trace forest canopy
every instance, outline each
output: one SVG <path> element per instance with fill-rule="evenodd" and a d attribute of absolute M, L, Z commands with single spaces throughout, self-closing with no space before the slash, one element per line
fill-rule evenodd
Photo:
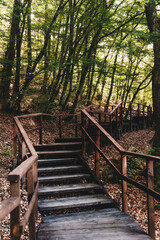
<path fill-rule="evenodd" d="M 0 40 L 1 44 L 0 51 L 0 91 L 1 93 L 0 102 L 3 109 L 9 108 L 15 111 L 34 109 L 38 111 L 52 112 L 57 107 L 64 109 L 70 106 L 70 111 L 74 112 L 79 102 L 82 104 L 88 104 L 94 101 L 106 103 L 122 101 L 136 101 L 142 103 L 152 104 L 152 72 L 154 63 L 153 38 L 149 31 L 146 18 L 145 8 L 149 1 L 141 0 L 58 0 L 0 0 Z"/>

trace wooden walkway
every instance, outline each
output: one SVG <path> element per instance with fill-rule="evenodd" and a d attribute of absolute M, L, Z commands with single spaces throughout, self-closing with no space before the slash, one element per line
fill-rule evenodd
<path fill-rule="evenodd" d="M 102 185 L 98 181 L 82 158 L 79 156 L 81 147 L 80 139 L 75 140 L 75 142 L 56 143 L 52 145 L 42 145 L 34 146 L 39 156 L 38 165 L 38 170 L 40 187 L 38 191 L 39 199 L 38 204 L 39 210 L 43 216 L 43 220 L 40 226 L 37 237 L 38 240 L 74 240 L 93 239 L 97 240 L 104 239 L 122 239 L 126 240 L 131 239 L 151 239 L 138 225 L 134 219 L 119 210 L 115 201 L 111 199 Z"/>
<path fill-rule="evenodd" d="M 0 203 L 0 220 L 4 219 L 10 213 L 10 240 L 20 240 L 28 224 L 30 240 L 43 239 L 67 240 L 90 239 L 141 239 L 155 239 L 155 227 L 154 200 L 160 201 L 160 194 L 154 190 L 154 161 L 160 162 L 160 157 L 127 151 L 114 140 L 121 136 L 122 132 L 137 130 L 142 128 L 149 127 L 152 123 L 152 117 L 151 108 L 136 103 L 137 109 L 131 103 L 128 108 L 124 108 L 121 102 L 106 112 L 100 111 L 93 106 L 88 107 L 79 113 L 71 115 L 58 114 L 53 115 L 42 113 L 38 113 L 18 116 L 14 117 L 14 136 L 13 140 L 14 158 L 14 166 L 18 166 L 7 176 L 10 183 L 10 197 Z M 148 224 L 148 235 L 140 228 L 133 218 L 128 215 L 128 208 L 127 198 L 128 194 L 127 187 L 128 182 L 146 193 L 147 202 Z M 101 164 L 100 157 L 116 172 L 122 183 L 122 208 L 123 212 L 120 211 L 115 201 L 111 199 L 106 190 L 99 181 Z M 147 186 L 127 176 L 127 156 L 134 158 L 142 158 L 146 164 L 146 178 Z M 121 157 L 120 161 L 122 166 L 121 171 L 115 166 L 105 154 L 102 149 L 103 144 L 111 144 L 119 153 Z M 86 161 L 87 154 L 93 150 L 95 153 L 95 158 L 92 163 L 93 163 L 94 172 L 92 172 Z M 21 193 L 25 189 L 28 196 L 25 201 L 28 206 L 23 216 L 21 216 L 23 195 Z M 43 219 L 37 234 L 35 226 L 38 207 Z M 50 136 L 50 144 L 41 144 L 48 142 Z M 39 199 L 37 209 L 37 198 Z M 52 136 L 57 137 L 53 140 Z"/>

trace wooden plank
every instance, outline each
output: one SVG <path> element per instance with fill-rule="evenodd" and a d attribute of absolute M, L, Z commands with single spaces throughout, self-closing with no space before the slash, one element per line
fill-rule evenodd
<path fill-rule="evenodd" d="M 109 209 L 81 212 L 76 213 L 62 214 L 58 216 L 48 216 L 43 218 L 43 222 L 40 227 L 37 240 L 46 239 L 52 240 L 51 239 L 75 240 L 90 239 L 88 240 L 94 239 L 98 240 L 103 239 L 113 240 L 114 239 L 118 240 L 122 239 L 129 240 L 127 239 L 141 240 L 146 239 L 150 240 L 151 238 L 143 231 L 141 227 L 139 227 L 135 220 L 128 215 L 124 214 L 120 210 L 113 208 L 109 208 Z M 48 238 L 44 238 L 45 235 Z"/>
<path fill-rule="evenodd" d="M 11 197 L 1 202 L 0 203 L 0 220 L 1 220 L 13 211 L 20 203 L 21 198 L 19 197 Z"/>
<path fill-rule="evenodd" d="M 81 184 L 73 184 L 58 186 L 56 186 L 52 187 L 54 186 L 39 187 L 38 194 L 41 195 L 51 194 L 60 193 L 77 192 L 83 191 L 96 190 L 101 190 L 103 189 L 102 186 L 98 185 L 99 184 L 88 183 L 85 183 Z"/>
<path fill-rule="evenodd" d="M 76 180 L 85 178 L 89 179 L 87 178 L 91 178 L 91 176 L 92 175 L 88 174 L 82 173 L 84 174 L 79 174 L 63 175 L 59 175 L 40 177 L 38 179 L 40 183 L 51 182 L 61 181 L 68 180 Z"/>
<path fill-rule="evenodd" d="M 124 149 L 120 146 L 122 145 L 118 144 L 112 136 L 99 124 L 98 125 L 97 121 L 88 114 L 87 111 L 83 110 L 82 112 L 86 115 L 89 120 L 90 118 L 90 120 L 101 132 L 105 137 L 106 135 L 106 137 L 115 147 L 118 151 L 123 151 Z"/>
<path fill-rule="evenodd" d="M 19 130 L 22 136 L 24 141 L 27 146 L 27 147 L 32 155 L 37 155 L 37 154 L 29 138 L 28 137 L 28 136 L 25 131 L 21 123 L 18 118 L 19 117 L 14 117 L 14 119 L 16 123 L 17 127 Z"/>
<path fill-rule="evenodd" d="M 39 210 L 42 211 L 56 210 L 63 209 L 68 209 L 81 207 L 96 206 L 103 206 L 113 207 L 115 204 L 113 200 L 104 196 L 105 195 L 99 194 L 95 194 L 97 195 L 90 195 L 75 197 L 62 198 L 52 199 L 39 200 L 38 202 Z"/>
<path fill-rule="evenodd" d="M 61 164 L 63 162 L 75 162 L 79 160 L 78 158 L 73 158 L 69 157 L 71 158 L 64 158 L 50 159 L 40 159 L 39 158 L 38 163 L 42 164 L 45 163 L 43 164 L 52 163 L 54 164 L 55 163 L 60 163 Z"/>
<path fill-rule="evenodd" d="M 71 171 L 73 170 L 84 170 L 85 168 L 84 166 L 80 165 L 75 165 L 73 166 L 62 166 L 52 167 L 38 168 L 38 173 L 45 173 L 54 172 L 52 173 L 57 172 Z"/>
<path fill-rule="evenodd" d="M 12 182 L 14 182 L 20 180 L 27 172 L 33 164 L 37 161 L 38 157 L 37 154 L 36 156 L 32 156 L 23 162 L 8 175 L 8 180 Z"/>
<path fill-rule="evenodd" d="M 23 234 L 26 226 L 29 220 L 30 216 L 32 212 L 32 210 L 35 204 L 37 197 L 39 184 L 37 183 L 35 188 L 34 193 L 29 204 L 27 211 L 25 214 L 23 219 L 20 224 L 20 228 L 21 234 Z"/>
<path fill-rule="evenodd" d="M 37 151 L 37 154 L 40 155 L 55 155 L 60 154 L 58 155 L 62 154 L 64 155 L 65 154 L 78 154 L 82 151 L 78 150 L 61 150 L 59 151 Z"/>

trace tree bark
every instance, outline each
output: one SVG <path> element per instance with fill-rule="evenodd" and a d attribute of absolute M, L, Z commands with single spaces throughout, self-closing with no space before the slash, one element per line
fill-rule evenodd
<path fill-rule="evenodd" d="M 145 8 L 146 12 L 146 17 L 149 30 L 152 36 L 153 41 L 154 59 L 154 66 L 152 74 L 152 92 L 153 104 L 154 124 L 155 130 L 155 134 L 153 138 L 153 147 L 160 147 L 160 133 L 159 135 L 160 129 L 160 19 L 158 18 L 156 4 L 154 0 L 150 0 L 152 1 L 149 1 Z"/>

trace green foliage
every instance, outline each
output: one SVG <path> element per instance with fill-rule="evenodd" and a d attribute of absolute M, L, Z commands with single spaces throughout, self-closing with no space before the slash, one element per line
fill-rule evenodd
<path fill-rule="evenodd" d="M 12 158 L 13 156 L 12 152 L 10 150 L 11 147 L 7 145 L 5 145 L 5 146 L 1 153 L 2 156 L 8 156 Z"/>
<path fill-rule="evenodd" d="M 133 177 L 137 178 L 141 175 L 144 174 L 145 168 L 145 163 L 143 159 L 141 158 L 134 158 L 130 156 L 128 156 L 127 161 L 128 176 L 131 177 Z"/>

